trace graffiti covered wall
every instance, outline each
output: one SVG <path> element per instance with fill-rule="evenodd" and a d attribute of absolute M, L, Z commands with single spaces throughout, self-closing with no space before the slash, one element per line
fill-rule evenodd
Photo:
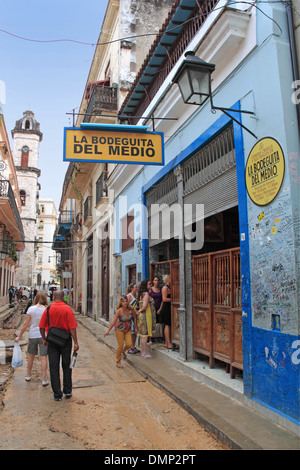
<path fill-rule="evenodd" d="M 255 400 L 268 405 L 271 409 L 278 410 L 295 422 L 299 422 L 299 366 L 300 362 L 299 317 L 297 269 L 295 233 L 298 229 L 299 218 L 295 217 L 295 206 L 289 183 L 289 174 L 286 174 L 281 188 L 275 199 L 269 205 L 259 206 L 248 199 L 248 231 L 249 241 L 251 316 L 252 323 L 250 333 L 251 346 L 249 359 L 251 382 L 248 391 Z"/>

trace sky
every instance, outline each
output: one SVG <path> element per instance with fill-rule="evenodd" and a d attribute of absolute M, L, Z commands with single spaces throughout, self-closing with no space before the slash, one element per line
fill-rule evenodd
<path fill-rule="evenodd" d="M 41 184 L 40 199 L 49 198 L 53 199 L 58 211 L 62 192 L 62 187 L 68 163 L 63 161 L 63 129 L 72 125 L 72 116 L 65 114 L 79 108 L 95 49 L 94 45 L 84 45 L 69 41 L 55 42 L 34 42 L 17 38 L 2 31 L 3 30 L 17 36 L 42 41 L 66 39 L 94 44 L 97 42 L 107 6 L 108 0 L 54 0 L 50 1 L 40 0 L 0 0 L 0 80 L 1 88 L 0 99 L 4 94 L 4 102 L 1 106 L 12 150 L 13 144 L 11 133 L 17 120 L 23 117 L 23 112 L 29 109 L 33 111 L 43 134 L 39 155 L 39 167 L 42 171 L 38 182 Z"/>

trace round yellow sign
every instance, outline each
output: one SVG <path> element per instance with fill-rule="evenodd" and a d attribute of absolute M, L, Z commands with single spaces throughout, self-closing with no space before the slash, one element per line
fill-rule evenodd
<path fill-rule="evenodd" d="M 256 205 L 261 206 L 267 205 L 273 201 L 277 195 L 281 187 L 284 178 L 285 166 L 284 155 L 280 145 L 275 139 L 268 137 L 260 140 L 256 143 L 249 154 L 246 165 L 245 174 L 246 189 L 250 198 Z"/>

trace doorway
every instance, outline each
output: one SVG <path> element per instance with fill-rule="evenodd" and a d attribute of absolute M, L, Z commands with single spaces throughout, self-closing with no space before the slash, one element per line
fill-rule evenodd
<path fill-rule="evenodd" d="M 216 359 L 227 364 L 231 378 L 235 378 L 236 370 L 243 370 L 242 337 L 242 314 L 241 291 L 240 248 L 234 248 L 217 252 L 194 256 L 192 262 L 193 296 L 193 344 L 194 352 L 202 354 L 209 358 L 209 365 L 212 369 Z"/>
<path fill-rule="evenodd" d="M 87 260 L 87 316 L 92 316 L 93 308 L 93 236 L 92 236 L 88 239 Z"/>
<path fill-rule="evenodd" d="M 102 254 L 102 312 L 102 317 L 107 320 L 109 319 L 109 282 L 110 278 L 109 267 L 109 261 L 110 243 L 109 238 L 107 235 L 103 240 L 101 248 Z M 104 229 L 104 233 L 108 234 L 108 225 L 107 223 Z"/>

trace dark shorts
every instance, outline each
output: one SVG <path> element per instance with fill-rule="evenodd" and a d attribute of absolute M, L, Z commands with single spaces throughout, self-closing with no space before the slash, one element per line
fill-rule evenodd
<path fill-rule="evenodd" d="M 29 354 L 36 355 L 38 354 L 38 350 L 39 348 L 39 353 L 41 357 L 43 356 L 47 356 L 48 352 L 47 348 L 44 346 L 42 338 L 29 338 L 28 346 L 27 351 Z"/>

